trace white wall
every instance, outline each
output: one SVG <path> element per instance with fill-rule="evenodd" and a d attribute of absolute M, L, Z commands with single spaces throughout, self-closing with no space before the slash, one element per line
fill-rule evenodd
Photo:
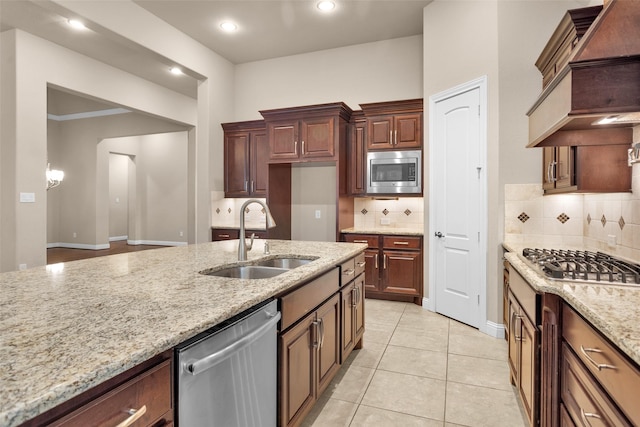
<path fill-rule="evenodd" d="M 359 103 L 365 103 L 418 98 L 422 98 L 422 40 L 420 36 L 408 37 L 315 52 L 237 65 L 235 77 L 236 82 L 235 121 L 261 119 L 260 110 L 343 101 L 354 110 L 360 110 Z"/>
<path fill-rule="evenodd" d="M 305 166 L 292 168 L 292 205 L 291 240 L 318 241 L 336 241 L 336 182 L 337 174 L 335 165 L 323 165 L 321 166 Z M 320 211 L 320 218 L 316 218 L 316 211 Z"/>
<path fill-rule="evenodd" d="M 110 153 L 109 156 L 109 241 L 116 240 L 125 240 L 128 235 L 128 227 L 129 205 L 128 201 L 129 195 L 129 162 L 134 160 L 128 155 L 124 154 Z"/>

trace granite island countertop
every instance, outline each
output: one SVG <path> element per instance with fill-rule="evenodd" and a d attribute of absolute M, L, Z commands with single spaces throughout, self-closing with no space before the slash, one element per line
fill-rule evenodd
<path fill-rule="evenodd" d="M 224 264 L 237 262 L 237 240 L 226 241 L 134 252 L 0 274 L 0 401 L 0 425 L 7 427 L 15 426 L 173 347 L 191 337 L 257 304 L 305 282 L 349 259 L 366 248 L 366 244 L 269 240 L 271 255 L 263 255 L 263 241 L 255 241 L 253 250 L 248 253 L 248 262 L 261 258 L 289 255 L 319 257 L 314 261 L 270 279 L 251 280 L 235 279 L 200 275 L 199 271 Z"/>
<path fill-rule="evenodd" d="M 640 366 L 640 287 L 580 282 L 567 282 L 548 279 L 530 267 L 524 260 L 521 249 L 507 244 L 503 245 L 509 252 L 505 253 L 505 257 L 509 262 L 537 292 L 557 294 L 561 297 L 631 359 Z"/>

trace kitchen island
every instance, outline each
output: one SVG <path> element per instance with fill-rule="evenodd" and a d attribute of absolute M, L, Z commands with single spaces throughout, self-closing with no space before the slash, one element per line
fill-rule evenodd
<path fill-rule="evenodd" d="M 263 255 L 263 242 L 256 242 L 252 251 L 248 252 L 248 263 L 262 258 L 283 256 L 304 257 L 318 257 L 313 261 L 270 279 L 251 280 L 235 279 L 202 275 L 200 271 L 227 264 L 237 264 L 237 240 L 137 252 L 0 274 L 0 329 L 2 333 L 0 344 L 0 425 L 8 427 L 18 425 L 119 374 L 161 353 L 227 319 L 255 305 L 304 283 L 333 268 L 363 251 L 367 245 L 323 242 L 303 242 L 270 240 L 270 255 Z"/>

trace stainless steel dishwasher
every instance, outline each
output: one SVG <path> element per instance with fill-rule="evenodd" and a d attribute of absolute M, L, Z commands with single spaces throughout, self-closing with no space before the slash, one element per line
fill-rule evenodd
<path fill-rule="evenodd" d="M 176 377 L 177 427 L 202 427 L 206 426 L 239 427 L 255 426 L 269 427 L 276 426 L 277 416 L 277 324 L 280 318 L 276 300 L 256 306 L 189 340 L 176 347 Z"/>

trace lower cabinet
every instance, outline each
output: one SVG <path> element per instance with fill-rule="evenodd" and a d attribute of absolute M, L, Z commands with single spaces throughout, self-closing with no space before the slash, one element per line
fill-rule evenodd
<path fill-rule="evenodd" d="M 212 241 L 233 240 L 239 238 L 239 229 L 227 228 L 212 228 Z M 250 238 L 251 234 L 255 234 L 254 238 L 267 238 L 268 234 L 267 230 L 246 230 L 245 235 L 246 238 Z"/>
<path fill-rule="evenodd" d="M 338 294 L 336 294 L 316 310 L 308 315 L 292 328 L 280 336 L 280 388 L 281 392 L 280 409 L 280 426 L 298 425 L 310 410 L 318 397 L 327 386 L 340 366 L 339 355 L 340 344 L 339 342 L 340 332 L 338 327 L 340 323 L 339 314 L 340 307 Z"/>
<path fill-rule="evenodd" d="M 367 261 L 365 276 L 365 290 L 367 298 L 373 298 L 413 302 L 418 305 L 422 305 L 423 285 L 423 268 L 422 237 L 414 236 L 345 234 L 342 239 L 348 242 L 367 243 L 370 247 L 364 251 Z"/>
<path fill-rule="evenodd" d="M 354 349 L 358 349 L 362 348 L 362 340 L 364 333 L 364 277 L 365 255 L 363 253 L 354 260 L 350 260 L 348 266 L 342 265 L 343 279 L 343 285 L 340 292 L 341 298 L 341 323 L 342 327 L 341 332 L 341 363 L 343 363 Z M 356 278 L 344 280 L 345 276 L 350 278 L 356 275 Z"/>

